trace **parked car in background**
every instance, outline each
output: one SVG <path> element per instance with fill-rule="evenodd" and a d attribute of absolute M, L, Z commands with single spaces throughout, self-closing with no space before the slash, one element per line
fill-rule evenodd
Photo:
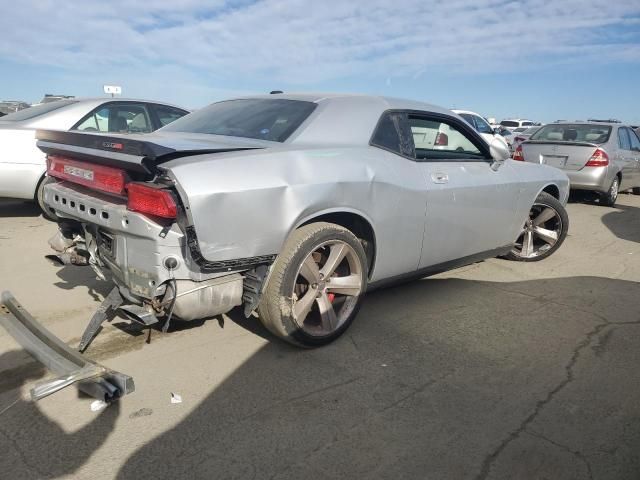
<path fill-rule="evenodd" d="M 167 104 L 140 100 L 97 98 L 91 99 L 63 99 L 39 105 L 0 118 L 0 197 L 4 197 L 34 200 L 39 204 L 46 216 L 51 217 L 50 212 L 44 208 L 42 192 L 45 181 L 46 164 L 44 155 L 36 146 L 35 133 L 37 129 L 77 130 L 88 132 L 147 133 L 155 130 L 189 113 L 186 109 Z"/>
<path fill-rule="evenodd" d="M 500 122 L 501 126 L 512 131 L 517 128 L 524 127 L 528 127 L 535 126 L 535 123 L 533 121 L 522 119 L 508 119 Z"/>
<path fill-rule="evenodd" d="M 75 96 L 65 95 L 45 94 L 43 98 L 37 105 L 41 104 L 54 102 L 60 100 L 70 99 L 75 98 Z"/>
<path fill-rule="evenodd" d="M 562 170 L 568 175 L 571 183 L 571 189 L 595 191 L 599 193 L 602 205 L 613 206 L 617 199 L 619 190 L 633 189 L 634 194 L 640 194 L 640 139 L 634 130 L 624 124 L 604 122 L 578 122 L 573 123 L 555 123 L 544 126 L 516 148 L 513 159 L 532 163 L 549 165 Z"/>
<path fill-rule="evenodd" d="M 514 135 L 512 131 L 500 125 L 495 129 L 496 133 L 500 135 L 501 137 L 505 139 L 510 150 L 511 151 L 513 150 L 512 143 L 513 143 Z"/>
<path fill-rule="evenodd" d="M 490 126 L 490 124 L 481 116 L 475 112 L 456 109 L 451 110 L 460 116 L 479 132 L 484 139 L 490 144 L 496 138 L 503 142 L 508 149 L 509 146 L 507 140 Z"/>
<path fill-rule="evenodd" d="M 30 107 L 30 104 L 22 101 L 16 101 L 9 100 L 5 101 L 0 101 L 0 113 L 7 115 Z"/>
<path fill-rule="evenodd" d="M 50 244 L 61 249 L 60 263 L 83 258 L 115 281 L 131 314 L 138 311 L 148 324 L 173 315 L 188 320 L 212 317 L 242 304 L 248 318 L 257 307 L 260 321 L 274 334 L 294 344 L 308 347 L 326 344 L 340 336 L 352 322 L 368 288 L 424 276 L 499 255 L 522 261 L 542 260 L 558 249 L 567 234 L 568 218 L 564 208 L 570 188 L 566 175 L 555 169 L 512 161 L 503 143 L 495 138 L 489 145 L 474 128 L 451 111 L 421 102 L 363 95 L 281 94 L 243 98 L 215 103 L 150 134 L 97 136 L 89 133 L 39 132 L 38 146 L 49 155 L 49 174 L 60 180 L 45 186 L 46 205 L 60 217 L 60 234 Z M 445 131 L 457 133 L 455 144 L 444 145 L 431 141 Z"/>
<path fill-rule="evenodd" d="M 537 131 L 542 127 L 540 126 L 535 126 L 533 127 L 523 128 L 523 127 L 516 129 L 513 134 L 513 138 L 511 147 L 513 152 L 522 142 L 528 139 Z"/>

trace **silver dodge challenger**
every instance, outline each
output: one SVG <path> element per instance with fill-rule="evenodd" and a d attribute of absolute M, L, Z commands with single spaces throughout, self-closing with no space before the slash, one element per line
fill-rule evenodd
<path fill-rule="evenodd" d="M 416 101 L 357 95 L 272 94 L 219 102 L 183 117 L 154 133 L 129 135 L 38 131 L 38 147 L 48 155 L 48 174 L 57 181 L 45 187 L 45 204 L 59 219 L 59 232 L 50 240 L 56 264 L 87 266 L 116 285 L 86 329 L 80 348 L 85 349 L 110 311 L 120 310 L 139 323 L 167 328 L 172 317 L 186 321 L 216 316 L 241 305 L 246 316 L 254 315 L 275 335 L 298 346 L 311 347 L 331 343 L 352 323 L 367 290 L 433 274 L 496 256 L 523 261 L 543 260 L 561 246 L 569 226 L 565 207 L 569 191 L 568 177 L 556 168 L 513 161 L 501 141 L 489 145 L 468 123 L 451 111 Z"/>

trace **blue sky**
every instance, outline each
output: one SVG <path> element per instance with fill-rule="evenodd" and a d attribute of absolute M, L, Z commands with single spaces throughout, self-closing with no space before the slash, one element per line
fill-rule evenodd
<path fill-rule="evenodd" d="M 273 90 L 362 92 L 417 99 L 451 108 L 465 108 L 496 118 L 525 117 L 541 121 L 595 117 L 613 117 L 640 125 L 640 0 L 474 0 L 320 1 L 276 0 L 231 2 L 223 0 L 148 0 L 139 3 L 128 0 L 25 0 L 18 2 L 0 1 L 0 17 L 5 18 L 0 44 L 0 98 L 38 101 L 46 92 L 88 96 L 101 95 L 103 83 L 121 84 L 125 96 L 163 100 L 194 108 L 237 95 Z"/>

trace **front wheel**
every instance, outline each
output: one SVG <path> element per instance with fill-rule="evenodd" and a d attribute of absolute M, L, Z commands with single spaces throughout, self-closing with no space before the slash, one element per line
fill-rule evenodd
<path fill-rule="evenodd" d="M 530 262 L 543 260 L 556 251 L 564 241 L 568 233 L 569 221 L 566 209 L 555 197 L 543 191 L 538 197 L 532 206 L 528 218 L 525 222 L 523 229 L 512 249 L 505 257 L 510 260 Z"/>
<path fill-rule="evenodd" d="M 259 317 L 266 328 L 279 337 L 297 346 L 312 347 L 328 344 L 340 336 L 350 325 L 357 313 L 367 286 L 368 265 L 366 255 L 358 238 L 350 231 L 338 225 L 322 222 L 305 225 L 294 232 L 285 244 L 274 265 L 258 308 Z"/>

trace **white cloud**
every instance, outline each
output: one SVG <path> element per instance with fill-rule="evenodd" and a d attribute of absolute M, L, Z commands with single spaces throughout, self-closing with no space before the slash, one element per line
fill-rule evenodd
<path fill-rule="evenodd" d="M 630 34 L 640 15 L 640 3 L 636 0 L 521 0 L 457 0 L 443 1 L 415 0 L 351 2 L 338 1 L 270 0 L 255 2 L 148 0 L 144 2 L 91 0 L 61 2 L 53 0 L 10 2 L 1 0 L 0 16 L 5 19 L 0 44 L 0 57 L 17 62 L 58 66 L 73 72 L 87 73 L 106 72 L 159 85 L 164 84 L 157 74 L 171 72 L 178 78 L 189 77 L 192 88 L 221 85 L 231 89 L 237 79 L 269 80 L 278 85 L 301 85 L 349 77 L 378 77 L 381 84 L 388 79 L 400 77 L 418 78 L 432 70 L 447 70 L 464 73 L 483 73 L 532 69 L 547 63 L 577 63 L 596 59 L 637 62 L 640 57 L 639 36 Z"/>

